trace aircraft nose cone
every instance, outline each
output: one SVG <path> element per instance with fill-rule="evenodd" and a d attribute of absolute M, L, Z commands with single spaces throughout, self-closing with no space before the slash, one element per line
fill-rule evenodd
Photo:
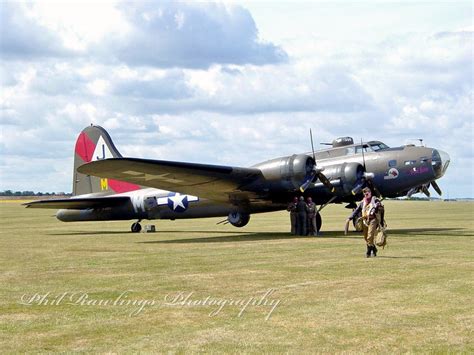
<path fill-rule="evenodd" d="M 450 157 L 448 153 L 443 151 L 439 150 L 439 153 L 441 157 L 442 164 L 443 164 L 442 171 L 443 175 L 445 173 L 450 163 Z"/>
<path fill-rule="evenodd" d="M 433 169 L 435 173 L 436 179 L 442 177 L 445 173 L 448 167 L 450 162 L 450 158 L 449 154 L 441 150 L 434 149 L 433 151 L 432 160 Z"/>

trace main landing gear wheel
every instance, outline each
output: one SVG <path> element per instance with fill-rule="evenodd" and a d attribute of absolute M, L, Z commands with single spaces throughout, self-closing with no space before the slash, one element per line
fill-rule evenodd
<path fill-rule="evenodd" d="M 134 233 L 138 233 L 140 232 L 142 228 L 139 222 L 136 222 L 131 225 L 131 232 Z"/>
<path fill-rule="evenodd" d="M 316 215 L 316 225 L 317 233 L 319 233 L 321 229 L 322 225 L 322 218 L 319 212 Z"/>

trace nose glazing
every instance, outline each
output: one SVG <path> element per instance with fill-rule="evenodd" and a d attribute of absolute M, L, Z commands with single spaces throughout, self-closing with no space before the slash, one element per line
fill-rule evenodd
<path fill-rule="evenodd" d="M 450 162 L 450 158 L 449 154 L 441 150 L 433 149 L 432 158 L 432 164 L 436 179 L 442 177 L 445 173 L 448 167 Z"/>

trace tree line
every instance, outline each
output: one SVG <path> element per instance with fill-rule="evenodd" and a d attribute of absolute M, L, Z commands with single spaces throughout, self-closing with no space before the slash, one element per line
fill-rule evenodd
<path fill-rule="evenodd" d="M 44 192 L 24 191 L 19 191 L 5 190 L 0 192 L 0 196 L 69 196 L 73 195 L 71 193 L 59 192 L 48 192 L 42 193 Z"/>

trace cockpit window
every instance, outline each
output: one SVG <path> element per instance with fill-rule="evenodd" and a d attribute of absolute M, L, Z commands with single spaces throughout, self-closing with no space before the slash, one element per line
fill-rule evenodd
<path fill-rule="evenodd" d="M 361 145 L 353 146 L 349 146 L 325 150 L 317 154 L 319 159 L 323 159 L 331 157 L 346 156 L 357 154 L 361 154 L 363 149 L 364 153 L 377 151 L 385 149 L 389 149 L 389 147 L 383 143 L 378 141 L 371 141 L 373 142 L 364 143 Z"/>
<path fill-rule="evenodd" d="M 362 152 L 362 146 L 356 146 L 355 149 L 355 153 L 357 154 Z M 363 147 L 363 151 L 366 152 L 372 151 L 368 145 L 364 144 Z"/>
<path fill-rule="evenodd" d="M 375 151 L 376 151 L 389 148 L 388 146 L 383 143 L 378 143 L 374 144 L 371 144 L 371 148 Z"/>

